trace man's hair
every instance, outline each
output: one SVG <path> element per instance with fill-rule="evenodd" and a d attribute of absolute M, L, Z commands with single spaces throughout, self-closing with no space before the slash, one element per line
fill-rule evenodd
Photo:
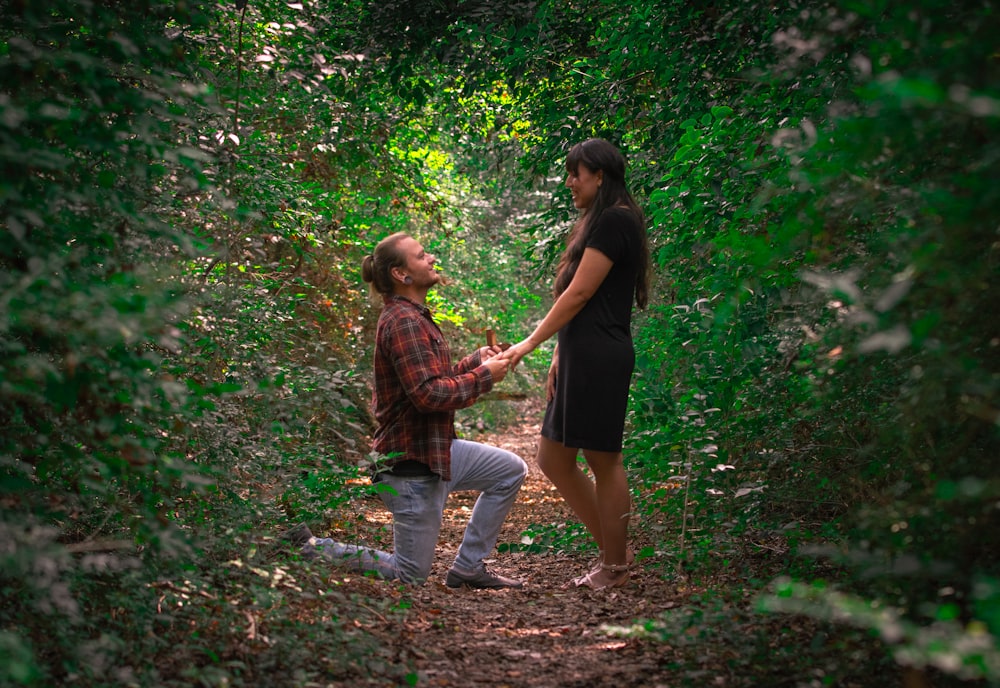
<path fill-rule="evenodd" d="M 377 245 L 373 253 L 364 257 L 362 264 L 362 278 L 366 283 L 370 283 L 374 291 L 384 296 L 391 295 L 394 291 L 391 269 L 406 266 L 406 255 L 399 250 L 398 246 L 401 240 L 410 236 L 402 231 L 383 238 Z"/>

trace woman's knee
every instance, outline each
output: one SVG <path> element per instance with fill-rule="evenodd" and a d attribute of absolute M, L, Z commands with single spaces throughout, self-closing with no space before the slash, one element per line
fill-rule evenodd
<path fill-rule="evenodd" d="M 577 470 L 576 462 L 577 450 L 550 442 L 541 444 L 535 460 L 539 468 L 547 477 Z"/>
<path fill-rule="evenodd" d="M 589 467 L 596 477 L 605 474 L 609 475 L 614 474 L 624 473 L 624 468 L 623 455 L 620 453 L 589 451 L 584 451 L 584 457 Z"/>

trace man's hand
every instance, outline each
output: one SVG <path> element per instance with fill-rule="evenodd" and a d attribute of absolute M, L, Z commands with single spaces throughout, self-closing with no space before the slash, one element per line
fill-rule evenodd
<path fill-rule="evenodd" d="M 503 380 L 506 375 L 513 366 L 510 361 L 502 357 L 503 352 L 510 348 L 510 344 L 500 343 L 496 343 L 496 337 L 490 329 L 488 335 L 489 344 L 479 349 L 480 358 L 482 362 L 491 372 L 495 383 Z"/>
<path fill-rule="evenodd" d="M 494 382 L 499 382 L 503 380 L 510 368 L 510 362 L 495 355 L 482 363 L 482 364 L 489 369 L 493 378 Z"/>

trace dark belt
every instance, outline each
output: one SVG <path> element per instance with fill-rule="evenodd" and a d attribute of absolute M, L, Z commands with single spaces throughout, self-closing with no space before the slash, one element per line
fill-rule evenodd
<path fill-rule="evenodd" d="M 379 472 L 375 477 L 376 483 L 380 475 L 387 473 L 399 477 L 424 477 L 434 475 L 429 466 L 425 463 L 417 460 L 410 459 L 400 461 L 396 463 L 390 468 L 384 471 Z"/>

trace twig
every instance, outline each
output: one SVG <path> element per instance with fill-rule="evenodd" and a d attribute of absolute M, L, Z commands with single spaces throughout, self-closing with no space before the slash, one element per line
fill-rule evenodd
<path fill-rule="evenodd" d="M 188 595 L 198 595 L 211 600 L 216 600 L 215 596 L 203 590 L 191 590 L 178 587 L 172 583 L 167 581 L 162 581 L 160 582 L 155 582 L 150 584 L 150 587 L 158 589 L 165 589 L 176 593 Z"/>
<path fill-rule="evenodd" d="M 523 400 L 528 398 L 528 394 L 521 392 L 489 392 L 478 398 L 482 401 L 511 400 Z"/>
<path fill-rule="evenodd" d="M 66 545 L 66 550 L 71 553 L 79 553 L 96 552 L 113 551 L 129 549 L 133 549 L 136 545 L 131 541 L 99 539 L 101 540 L 87 540 L 82 542 Z"/>
<path fill-rule="evenodd" d="M 241 101 L 241 92 L 243 68 L 243 36 L 245 16 L 247 7 L 247 3 L 243 2 L 240 8 L 237 55 L 237 78 L 236 91 L 233 116 L 233 128 L 234 132 L 239 132 L 239 113 Z"/>
<path fill-rule="evenodd" d="M 388 620 L 381 614 L 367 605 L 358 602 L 358 606 L 369 611 L 380 619 L 387 625 L 389 624 Z"/>

